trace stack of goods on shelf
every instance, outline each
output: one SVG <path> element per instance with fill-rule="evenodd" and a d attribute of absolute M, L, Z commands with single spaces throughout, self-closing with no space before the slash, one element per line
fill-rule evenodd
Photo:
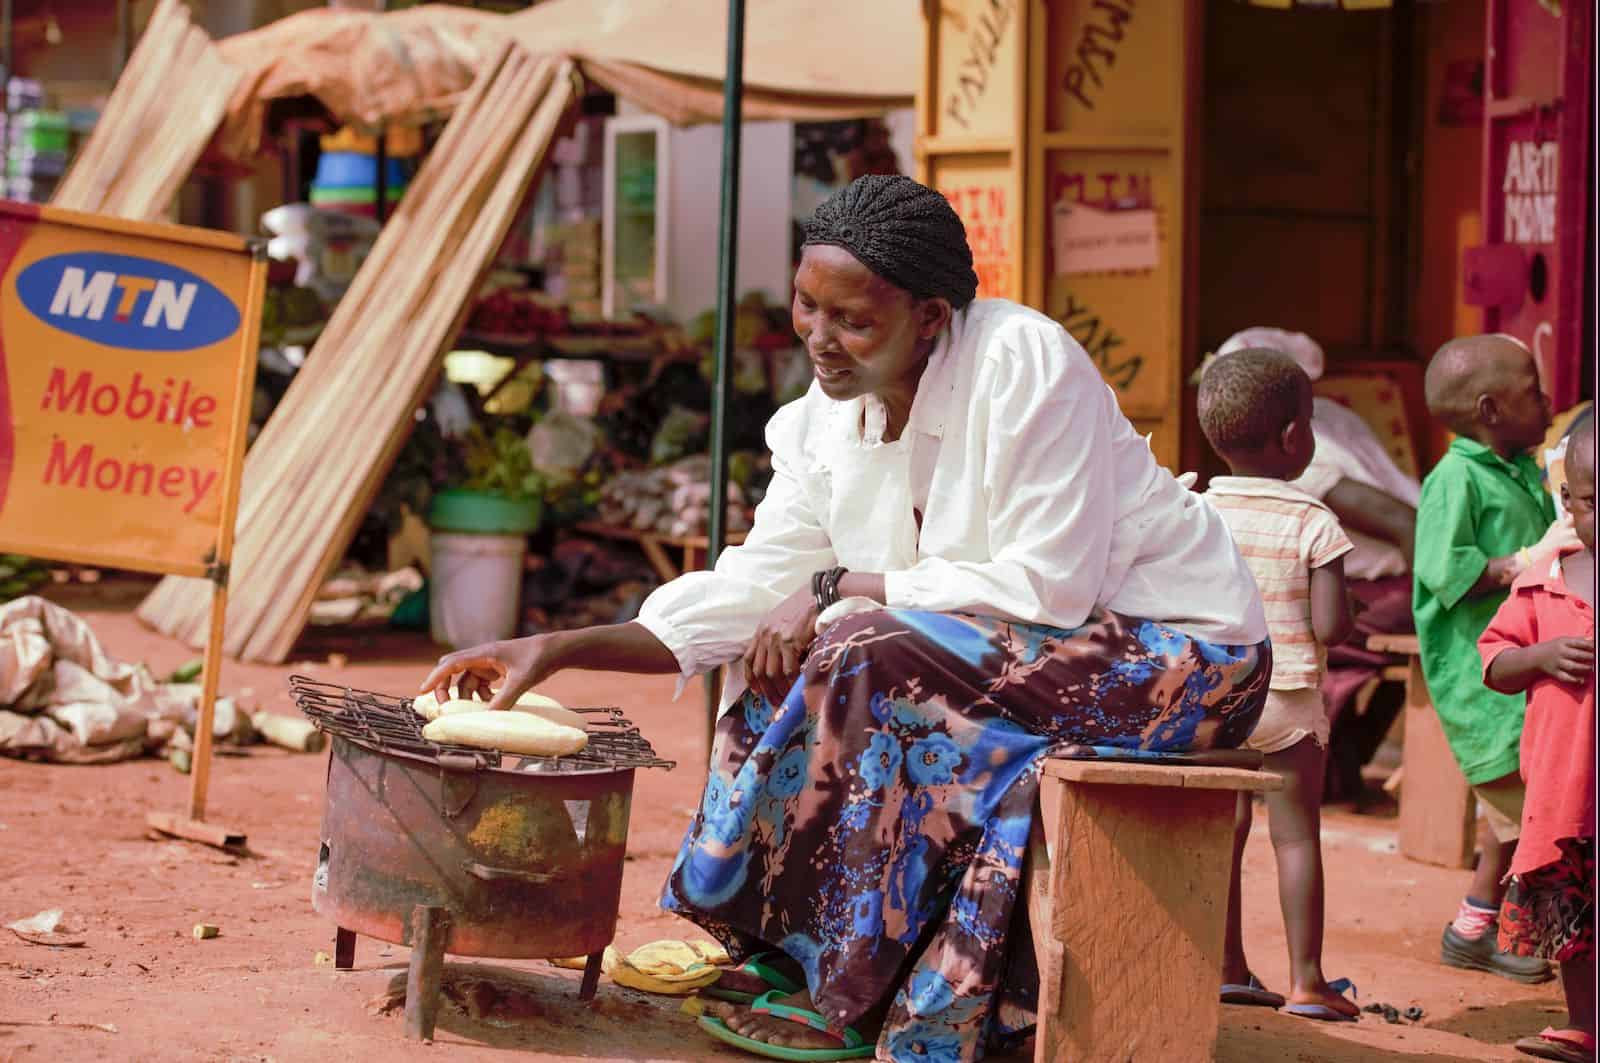
<path fill-rule="evenodd" d="M 550 260 L 551 290 L 562 297 L 574 316 L 599 317 L 601 313 L 602 270 L 601 221 L 596 217 L 551 227 L 550 240 L 553 252 Z"/>
<path fill-rule="evenodd" d="M 710 458 L 703 454 L 688 457 L 665 466 L 619 473 L 601 488 L 596 518 L 606 525 L 651 534 L 678 538 L 704 535 L 708 532 L 710 493 Z M 751 527 L 752 512 L 738 478 L 730 475 L 726 519 L 728 532 L 745 532 Z"/>
<path fill-rule="evenodd" d="M 47 202 L 66 171 L 75 144 L 73 116 L 61 111 L 46 108 L 43 89 L 38 81 L 13 77 L 8 82 L 8 113 L 5 119 L 5 194 L 7 198 L 27 202 Z M 86 116 L 76 115 L 78 126 L 83 127 Z M 92 115 L 87 118 L 87 125 L 92 127 Z"/>
<path fill-rule="evenodd" d="M 471 337 L 507 345 L 529 344 L 542 337 L 559 335 L 567 331 L 570 323 L 565 308 L 550 298 L 528 290 L 511 287 L 485 285 L 473 307 L 465 330 Z"/>
<path fill-rule="evenodd" d="M 377 142 L 375 137 L 362 135 L 348 125 L 332 135 L 321 138 L 321 152 L 310 195 L 312 206 L 370 218 L 377 218 L 378 172 Z M 420 131 L 410 127 L 395 127 L 386 133 L 385 196 L 391 209 L 403 196 L 414 161 L 424 148 Z"/>

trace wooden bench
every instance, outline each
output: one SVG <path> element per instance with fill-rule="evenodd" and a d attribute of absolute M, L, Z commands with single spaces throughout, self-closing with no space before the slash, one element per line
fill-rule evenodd
<path fill-rule="evenodd" d="M 1042 805 L 1055 808 L 1048 823 L 1038 807 L 1023 880 L 1041 984 L 1034 1060 L 1122 1063 L 1129 1060 L 1200 1061 L 1213 1059 L 1220 1012 L 1219 987 L 1237 793 L 1280 789 L 1278 775 L 1242 768 L 1159 765 L 1051 758 L 1044 761 L 1041 784 Z"/>
<path fill-rule="evenodd" d="M 1418 638 L 1414 635 L 1372 635 L 1366 645 L 1374 651 L 1402 655 L 1406 660 L 1403 744 L 1399 791 L 1400 816 L 1399 847 L 1401 854 L 1416 861 L 1452 868 L 1470 868 L 1475 848 L 1476 799 L 1447 742 L 1427 688 L 1420 662 Z"/>

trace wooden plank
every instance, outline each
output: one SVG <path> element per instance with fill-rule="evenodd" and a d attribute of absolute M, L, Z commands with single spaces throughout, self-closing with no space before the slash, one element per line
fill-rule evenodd
<path fill-rule="evenodd" d="M 1421 673 L 1420 658 L 1411 658 L 1405 709 L 1405 737 L 1401 769 L 1405 776 L 1400 799 L 1399 849 L 1403 856 L 1420 862 L 1453 868 L 1470 868 L 1475 846 L 1476 800 L 1447 741 Z"/>
<path fill-rule="evenodd" d="M 244 832 L 213 823 L 207 823 L 168 813 L 154 811 L 146 813 L 146 822 L 148 826 L 162 833 L 224 849 L 240 849 L 245 847 L 247 839 Z"/>
<path fill-rule="evenodd" d="M 1183 788 L 1187 790 L 1218 790 L 1263 792 L 1276 792 L 1283 788 L 1282 777 L 1273 772 L 1233 769 L 1197 768 L 1188 770 L 1196 773 L 1186 779 Z"/>
<path fill-rule="evenodd" d="M 299 635 L 319 581 L 341 554 L 410 428 L 410 416 L 439 371 L 440 358 L 463 322 L 474 284 L 500 244 L 575 97 L 571 64 L 502 47 L 495 66 L 483 72 L 369 257 L 289 393 L 249 455 L 240 506 L 235 590 L 228 611 L 224 646 L 229 655 L 255 660 L 281 661 Z M 172 582 L 156 589 L 139 610 L 142 620 L 190 641 L 199 632 L 198 586 Z M 357 401 L 349 394 L 352 385 L 366 388 Z"/>
<path fill-rule="evenodd" d="M 195 728 L 188 816 L 192 821 L 204 820 L 212 757 L 215 703 L 222 662 L 221 646 L 228 593 L 226 582 L 215 582 L 212 588 L 212 602 L 199 709 Z"/>
<path fill-rule="evenodd" d="M 1231 768 L 1154 765 L 1046 758 L 1042 770 L 1045 775 L 1065 782 L 1120 786 L 1271 792 L 1282 787 L 1281 777 L 1271 773 Z"/>
<path fill-rule="evenodd" d="M 989 154 L 1008 153 L 1015 148 L 1014 142 L 1008 137 L 943 137 L 930 135 L 916 137 L 915 150 L 919 155 L 926 156 L 949 154 Z"/>
<path fill-rule="evenodd" d="M 558 72 L 570 68 L 522 56 L 506 81 L 511 100 L 539 100 L 530 125 L 513 118 L 513 129 L 521 129 L 495 150 L 485 183 L 449 203 L 450 216 L 464 220 L 465 235 L 429 261 L 421 307 L 403 331 L 403 345 L 397 359 L 404 368 L 385 395 L 393 402 L 397 396 L 403 405 L 389 408 L 369 444 L 351 457 L 359 478 L 354 492 L 337 497 L 339 521 L 311 523 L 310 548 L 289 572 L 300 594 L 275 598 L 242 654 L 248 659 L 278 661 L 286 656 L 303 628 L 318 586 L 335 567 L 410 430 L 407 415 L 425 400 L 440 370 L 443 356 L 468 315 L 471 295 L 501 242 L 575 93 L 569 79 Z"/>
<path fill-rule="evenodd" d="M 413 907 L 410 923 L 412 955 L 408 966 L 404 1017 L 406 1038 L 432 1042 L 438 1016 L 445 947 L 449 929 L 449 914 L 445 908 L 418 904 Z"/>
<path fill-rule="evenodd" d="M 242 641 L 239 655 L 246 660 L 282 661 L 303 628 L 317 589 L 336 566 L 411 429 L 410 414 L 425 400 L 456 332 L 467 316 L 471 296 L 500 245 L 573 92 L 565 77 L 552 92 L 556 64 L 523 57 L 507 81 L 512 101 L 534 101 L 527 124 L 511 109 L 513 135 L 487 157 L 474 158 L 472 184 L 449 204 L 459 238 L 447 242 L 441 254 L 426 258 L 425 293 L 418 306 L 384 306 L 376 327 L 380 334 L 399 336 L 403 344 L 390 377 L 379 394 L 385 401 L 375 405 L 379 420 L 373 432 L 341 454 L 353 471 L 353 484 L 341 485 L 320 466 L 313 473 L 324 488 L 331 486 L 335 520 L 297 499 L 296 516 L 305 518 L 304 548 L 283 569 L 286 584 L 298 593 L 273 595 L 249 638 Z M 362 345 L 369 350 L 376 346 L 370 336 Z"/>
<path fill-rule="evenodd" d="M 1177 803 L 1160 790 L 1082 784 L 1066 786 L 1053 836 L 1061 848 L 1053 862 L 1051 934 L 1063 947 L 1063 976 L 1059 996 L 1042 1000 L 1035 1059 L 1111 1063 L 1145 1060 L 1200 1063 L 1213 1058 L 1219 1015 L 1216 974 L 1220 971 L 1235 798 L 1223 790 L 1198 791 Z"/>
<path fill-rule="evenodd" d="M 326 357 L 312 357 L 299 373 L 248 454 L 237 522 L 246 559 L 254 548 L 260 525 L 269 533 L 278 532 L 276 506 L 302 488 L 294 474 L 328 442 L 314 430 L 318 425 L 347 423 L 347 412 L 337 408 L 343 397 L 336 382 L 348 367 L 338 355 L 361 330 L 365 308 L 374 301 L 379 284 L 388 284 L 390 300 L 412 299 L 411 288 L 397 295 L 393 290 L 399 279 L 383 265 L 390 261 L 417 261 L 421 254 L 411 243 L 410 223 L 420 215 L 436 229 L 441 213 L 433 191 L 457 178 L 456 167 L 424 164 L 405 199 L 381 231 L 372 252 L 317 341 L 315 353 L 328 352 Z M 193 645 L 197 643 L 203 620 L 204 586 L 194 581 L 166 580 L 143 602 L 138 614 L 144 622 Z M 464 104 L 463 113 L 475 114 L 498 79 L 494 76 L 510 53 L 511 45 L 504 43 L 489 55 Z M 472 121 L 448 123 L 432 154 L 440 159 L 454 159 Z M 228 631 L 243 625 L 254 605 L 239 594 L 229 606 Z M 444 181 L 434 176 L 447 170 Z M 249 569 L 248 560 L 238 567 Z"/>
<path fill-rule="evenodd" d="M 1418 637 L 1414 634 L 1391 634 L 1379 633 L 1368 636 L 1367 648 L 1375 652 L 1415 655 L 1421 651 Z"/>
<path fill-rule="evenodd" d="M 1041 779 L 1040 799 L 1036 800 L 1023 881 L 1028 907 L 1028 915 L 1039 979 L 1039 1008 L 1055 1007 L 1061 996 L 1061 985 L 1064 971 L 1065 949 L 1053 933 L 1053 901 L 1050 892 L 1054 878 L 1044 800 L 1046 787 L 1052 788 L 1049 806 L 1054 813 L 1060 809 L 1060 781 Z"/>

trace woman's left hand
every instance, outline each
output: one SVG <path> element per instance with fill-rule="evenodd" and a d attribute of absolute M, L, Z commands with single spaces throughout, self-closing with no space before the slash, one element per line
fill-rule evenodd
<path fill-rule="evenodd" d="M 798 677 L 807 651 L 814 640 L 818 610 L 809 588 L 801 588 L 771 610 L 759 624 L 744 657 L 746 679 L 750 687 L 774 706 L 781 703 Z"/>

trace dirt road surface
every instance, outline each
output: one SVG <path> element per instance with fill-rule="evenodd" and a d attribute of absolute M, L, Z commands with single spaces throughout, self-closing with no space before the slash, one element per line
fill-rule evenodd
<path fill-rule="evenodd" d="M 145 812 L 184 809 L 190 780 L 159 759 L 88 768 L 0 762 L 0 925 L 57 907 L 86 943 L 78 948 L 44 948 L 0 929 L 0 1062 L 81 1060 L 404 1061 L 437 1059 L 734 1060 L 747 1058 L 700 1035 L 671 998 L 653 997 L 604 982 L 592 1005 L 576 1001 L 577 975 L 540 962 L 452 960 L 447 969 L 456 1001 L 444 1004 L 435 1045 L 406 1042 L 393 998 L 403 988 L 407 949 L 361 938 L 354 972 L 336 972 L 315 957 L 333 952 L 333 927 L 310 908 L 310 882 L 317 851 L 326 758 L 257 747 L 248 758 L 217 759 L 208 818 L 246 831 L 250 853 L 239 858 L 200 845 L 146 836 Z M 1466 884 L 1466 875 L 1409 862 L 1396 854 L 1394 820 L 1330 808 L 1323 837 L 1328 879 L 1327 973 L 1355 981 L 1361 1001 L 1424 1008 L 1421 1022 L 1392 1025 L 1369 1013 L 1357 1024 L 1331 1025 L 1250 1008 L 1224 1007 L 1217 1058 L 1228 1063 L 1518 1059 L 1509 1042 L 1564 1018 L 1556 983 L 1533 988 L 1437 964 L 1439 937 Z M 704 935 L 654 904 L 698 794 L 705 755 L 704 700 L 698 685 L 673 702 L 673 678 L 573 674 L 554 678 L 545 691 L 568 704 L 621 704 L 676 770 L 638 772 L 617 944 L 625 950 L 659 938 Z M 328 630 L 310 632 L 285 667 L 226 664 L 222 690 L 290 715 L 286 678 L 296 671 L 368 689 L 408 694 L 438 653 L 420 636 Z M 111 582 L 59 588 L 52 595 L 89 619 L 114 656 L 148 662 L 160 675 L 193 656 L 188 648 L 142 628 L 131 614 L 142 585 Z M 1287 963 L 1265 818 L 1258 815 L 1245 867 L 1246 940 L 1254 967 L 1269 986 L 1285 986 Z M 219 925 L 220 937 L 196 941 L 190 931 L 200 921 Z"/>

